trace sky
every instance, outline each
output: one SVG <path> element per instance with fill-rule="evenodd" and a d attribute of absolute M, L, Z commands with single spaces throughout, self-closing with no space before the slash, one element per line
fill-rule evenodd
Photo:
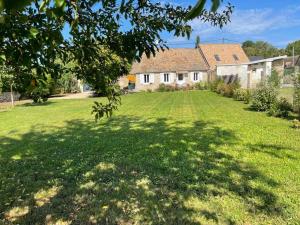
<path fill-rule="evenodd" d="M 251 40 L 255 41 L 260 40 L 266 41 L 279 48 L 285 48 L 288 43 L 300 39 L 300 0 L 227 0 L 229 1 L 224 0 L 222 6 L 224 7 L 228 1 L 235 7 L 231 19 L 231 23 L 220 29 L 204 23 L 199 20 L 194 20 L 190 23 L 193 30 L 190 40 L 186 38 L 177 38 L 168 34 L 164 34 L 164 38 L 168 43 L 170 47 L 193 47 L 197 35 L 199 35 L 202 43 L 218 43 L 222 42 L 222 38 L 225 38 L 225 43 L 241 43 L 246 40 Z M 195 4 L 196 0 L 191 0 L 179 1 L 175 0 L 171 2 L 183 5 Z"/>
<path fill-rule="evenodd" d="M 194 47 L 196 36 L 199 35 L 202 43 L 221 43 L 224 37 L 225 43 L 241 43 L 247 40 L 251 40 L 255 41 L 259 40 L 266 41 L 278 48 L 285 48 L 287 44 L 296 40 L 300 40 L 300 0 L 224 0 L 220 10 L 229 2 L 234 6 L 234 11 L 231 17 L 231 22 L 222 28 L 213 27 L 209 24 L 205 24 L 201 21 L 196 19 L 190 22 L 193 30 L 190 39 L 179 37 L 175 37 L 171 34 L 166 33 L 162 33 L 163 39 L 167 42 L 169 47 L 175 48 L 180 47 Z M 184 6 L 195 5 L 197 0 L 170 0 L 163 2 L 168 2 Z M 70 28 L 66 26 L 63 33 L 66 38 L 70 37 L 68 33 Z"/>

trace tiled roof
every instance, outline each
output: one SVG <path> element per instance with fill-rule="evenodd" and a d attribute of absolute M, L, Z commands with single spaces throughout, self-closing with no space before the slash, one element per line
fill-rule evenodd
<path fill-rule="evenodd" d="M 151 56 L 152 57 L 148 58 L 144 54 L 140 62 L 136 62 L 132 65 L 131 74 L 143 73 L 160 72 L 167 72 L 190 71 L 197 71 L 208 70 L 208 66 L 200 53 L 199 49 L 187 48 L 176 48 L 167 50 L 163 51 L 160 51 L 156 53 L 155 57 Z"/>
<path fill-rule="evenodd" d="M 233 64 L 238 64 L 250 62 L 247 56 L 243 50 L 240 44 L 199 44 L 200 48 L 210 67 L 210 69 L 214 70 L 216 65 Z"/>

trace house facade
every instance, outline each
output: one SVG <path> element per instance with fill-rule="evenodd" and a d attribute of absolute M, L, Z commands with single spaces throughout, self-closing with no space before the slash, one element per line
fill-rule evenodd
<path fill-rule="evenodd" d="M 192 85 L 198 82 L 207 82 L 215 79 L 217 75 L 217 65 L 225 64 L 239 64 L 249 62 L 249 60 L 239 44 L 200 44 L 197 49 L 187 48 L 176 48 L 157 52 L 156 55 L 148 58 L 143 54 L 141 61 L 133 64 L 132 69 L 130 73 L 136 75 L 135 89 L 136 91 L 145 90 L 154 90 L 158 88 L 160 84 L 176 86 L 182 87 Z"/>
<path fill-rule="evenodd" d="M 189 86 L 201 81 L 208 81 L 208 66 L 198 49 L 179 48 L 177 49 L 171 49 L 157 52 L 155 56 L 148 58 L 144 55 L 139 63 L 134 63 L 132 67 L 131 74 L 135 74 L 136 77 L 135 90 L 139 91 L 144 90 L 156 90 L 160 84 L 182 87 Z"/>
<path fill-rule="evenodd" d="M 254 60 L 250 61 L 242 48 L 240 44 L 200 44 L 197 49 L 187 48 L 176 48 L 157 52 L 156 55 L 149 58 L 143 55 L 141 61 L 133 64 L 131 72 L 136 78 L 134 86 L 136 91 L 147 90 L 155 90 L 159 88 L 160 84 L 182 87 L 193 85 L 198 82 L 208 82 L 217 78 L 221 78 L 228 82 L 235 80 L 239 80 L 242 88 L 254 88 L 262 81 L 271 75 L 273 69 L 277 71 L 279 75 L 283 75 L 285 66 L 285 60 L 287 56 L 282 56 L 265 59 Z M 120 79 L 121 83 L 126 85 L 125 79 Z"/>

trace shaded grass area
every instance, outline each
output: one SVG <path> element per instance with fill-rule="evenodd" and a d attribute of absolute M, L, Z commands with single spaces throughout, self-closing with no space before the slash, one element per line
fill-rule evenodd
<path fill-rule="evenodd" d="M 300 133 L 290 128 L 288 121 L 268 117 L 264 114 L 244 110 L 245 105 L 206 91 L 159 93 L 143 93 L 123 97 L 123 105 L 113 118 L 104 120 L 99 124 L 94 123 L 89 113 L 92 100 L 58 100 L 49 105 L 29 107 L 17 107 L 12 111 L 0 113 L 0 213 L 0 218 L 3 223 L 30 224 L 246 224 L 297 224 L 300 219 L 299 192 L 300 188 L 299 165 Z"/>

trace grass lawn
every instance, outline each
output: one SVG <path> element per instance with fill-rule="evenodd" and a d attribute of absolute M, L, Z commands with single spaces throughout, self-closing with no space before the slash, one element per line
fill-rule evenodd
<path fill-rule="evenodd" d="M 113 117 L 96 124 L 90 114 L 93 99 L 71 100 L 51 100 L 48 104 L 40 106 L 19 106 L 10 111 L 0 112 L 0 223 L 33 224 L 169 224 L 300 224 L 300 131 L 291 128 L 291 122 L 283 119 L 269 117 L 264 113 L 250 112 L 245 104 L 205 91 L 191 91 L 189 92 L 157 93 L 139 93 L 123 97 L 123 105 Z"/>

